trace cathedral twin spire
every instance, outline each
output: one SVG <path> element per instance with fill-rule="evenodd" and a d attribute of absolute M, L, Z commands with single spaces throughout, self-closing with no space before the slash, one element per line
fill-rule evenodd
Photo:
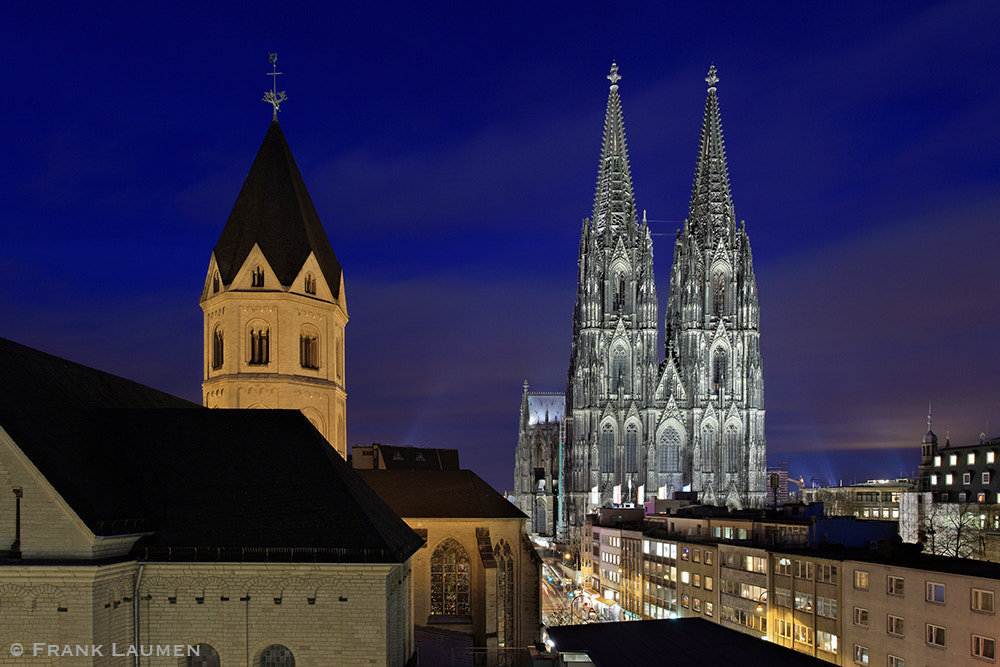
<path fill-rule="evenodd" d="M 623 230 L 628 223 L 636 224 L 633 188 L 630 172 L 621 106 L 617 82 L 622 78 L 618 73 L 618 65 L 613 63 L 608 79 L 611 83 L 607 107 L 602 148 L 592 222 L 594 231 L 598 233 L 609 231 L 613 233 Z"/>

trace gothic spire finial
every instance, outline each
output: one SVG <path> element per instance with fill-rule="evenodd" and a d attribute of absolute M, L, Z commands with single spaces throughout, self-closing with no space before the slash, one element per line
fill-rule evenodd
<path fill-rule="evenodd" d="M 269 59 L 272 66 L 272 73 L 267 73 L 268 76 L 272 76 L 272 90 L 266 91 L 262 101 L 272 104 L 274 112 L 273 115 L 273 120 L 277 120 L 277 114 L 280 109 L 280 103 L 288 99 L 287 98 L 285 91 L 276 92 L 276 77 L 282 73 L 276 71 L 276 66 L 277 54 L 273 52 L 269 54 Z"/>
<path fill-rule="evenodd" d="M 618 66 L 614 61 L 611 67 L 611 73 L 606 77 L 611 81 L 612 85 L 611 87 L 613 90 L 617 88 L 617 82 L 622 78 L 618 73 Z"/>
<path fill-rule="evenodd" d="M 927 419 L 928 431 L 931 431 L 932 413 L 931 405 L 932 405 L 931 401 L 929 399 L 928 406 L 928 412 Z"/>
<path fill-rule="evenodd" d="M 717 84 L 719 80 L 714 65 L 715 64 L 711 65 L 707 76 L 705 80 L 709 85 L 709 91 L 714 91 Z"/>

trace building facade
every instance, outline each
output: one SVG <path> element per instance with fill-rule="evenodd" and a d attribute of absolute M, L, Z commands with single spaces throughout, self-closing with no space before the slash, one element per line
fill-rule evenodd
<path fill-rule="evenodd" d="M 206 407 L 299 409 L 346 460 L 346 398 L 344 360 L 344 336 L 347 316 L 342 269 L 331 246 L 276 118 L 270 125 L 219 240 L 212 253 L 200 303 L 204 313 L 204 367 L 203 400 Z"/>
<path fill-rule="evenodd" d="M 528 516 L 527 532 L 547 536 L 556 536 L 560 521 L 559 512 L 560 452 L 565 457 L 565 394 L 530 392 L 525 381 L 519 416 L 518 441 L 515 454 L 514 494 L 510 498 L 511 502 Z"/>
<path fill-rule="evenodd" d="M 665 321 L 665 360 L 657 354 L 658 317 L 651 234 L 645 216 L 639 221 L 630 172 L 619 91 L 617 66 L 613 66 L 593 213 L 583 226 L 579 250 L 578 280 L 566 401 L 569 451 L 565 461 L 567 510 L 570 522 L 579 527 L 587 510 L 613 502 L 641 501 L 682 491 L 696 491 L 704 502 L 736 508 L 764 506 L 766 496 L 763 378 L 759 341 L 759 304 L 750 246 L 744 225 L 737 226 L 730 192 L 716 86 L 718 80 L 713 66 L 706 81 L 709 85 L 689 213 L 676 238 Z"/>

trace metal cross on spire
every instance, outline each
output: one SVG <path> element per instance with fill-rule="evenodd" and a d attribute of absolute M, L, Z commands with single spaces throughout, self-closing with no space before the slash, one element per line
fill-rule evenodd
<path fill-rule="evenodd" d="M 617 88 L 617 83 L 622 77 L 618 73 L 618 68 L 617 64 L 613 62 L 611 69 L 611 73 L 606 77 L 612 82 L 612 88 Z"/>
<path fill-rule="evenodd" d="M 288 99 L 287 98 L 285 91 L 276 92 L 276 77 L 282 73 L 276 71 L 276 67 L 277 53 L 270 53 L 269 56 L 270 63 L 272 64 L 272 73 L 267 73 L 268 76 L 272 76 L 272 90 L 266 91 L 262 101 L 267 102 L 273 105 L 274 112 L 273 119 L 277 120 L 277 114 L 280 109 L 280 103 Z"/>

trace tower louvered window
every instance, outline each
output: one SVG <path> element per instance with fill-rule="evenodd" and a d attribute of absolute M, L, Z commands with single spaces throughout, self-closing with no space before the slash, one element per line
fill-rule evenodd
<path fill-rule="evenodd" d="M 739 471 L 741 467 L 739 464 L 740 460 L 739 431 L 735 425 L 729 425 L 726 429 L 724 442 L 724 446 L 726 461 L 726 472 L 731 473 L 735 473 Z"/>
<path fill-rule="evenodd" d="M 725 311 L 726 289 L 724 274 L 720 271 L 714 273 L 712 285 L 713 289 L 713 315 L 723 315 Z"/>
<path fill-rule="evenodd" d="M 620 345 L 614 348 L 612 355 L 612 374 L 611 378 L 612 384 L 611 390 L 613 394 L 621 391 L 626 392 L 630 391 L 628 360 L 628 354 L 626 348 Z"/>
<path fill-rule="evenodd" d="M 252 365 L 265 365 L 269 363 L 269 329 L 264 327 L 251 328 L 250 335 L 250 358 L 249 363 Z"/>
<path fill-rule="evenodd" d="M 304 289 L 307 294 L 316 295 L 316 281 L 314 276 L 310 272 L 305 276 L 304 283 Z"/>
<path fill-rule="evenodd" d="M 300 364 L 303 368 L 318 369 L 320 364 L 319 353 L 319 344 L 318 335 L 310 331 L 303 331 L 300 335 Z"/>
<path fill-rule="evenodd" d="M 720 348 L 715 351 L 713 362 L 713 393 L 721 396 L 727 389 L 726 383 L 727 371 L 727 355 L 724 349 Z"/>
<path fill-rule="evenodd" d="M 605 424 L 601 433 L 599 450 L 600 466 L 601 473 L 612 473 L 614 470 L 614 435 L 613 430 L 610 424 Z"/>
<path fill-rule="evenodd" d="M 213 333 L 212 354 L 212 368 L 216 370 L 222 367 L 224 363 L 224 339 L 222 327 L 216 327 Z"/>
<path fill-rule="evenodd" d="M 705 424 L 702 428 L 702 470 L 705 472 L 712 472 L 714 468 L 713 464 L 715 456 L 715 432 L 712 424 Z"/>
<path fill-rule="evenodd" d="M 264 287 L 264 272 L 262 267 L 258 266 L 253 270 L 252 275 L 252 287 Z"/>

